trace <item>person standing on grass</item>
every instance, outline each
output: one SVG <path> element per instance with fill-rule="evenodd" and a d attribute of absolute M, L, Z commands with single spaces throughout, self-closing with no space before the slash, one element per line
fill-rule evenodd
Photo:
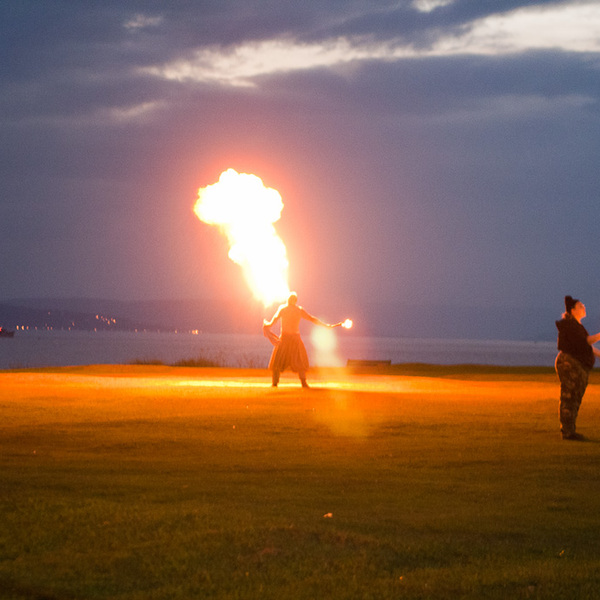
<path fill-rule="evenodd" d="M 559 415 L 563 440 L 583 441 L 584 437 L 576 431 L 576 421 L 578 413 L 588 382 L 589 373 L 594 366 L 595 356 L 600 356 L 600 351 L 592 345 L 600 340 L 600 333 L 591 336 L 580 322 L 586 315 L 585 305 L 580 301 L 569 296 L 565 296 L 565 312 L 556 324 L 558 331 L 558 339 L 557 346 L 559 351 L 555 363 L 555 367 L 561 386 Z"/>
<path fill-rule="evenodd" d="M 329 328 L 340 326 L 341 322 L 333 325 L 323 322 L 309 313 L 297 304 L 297 294 L 293 291 L 289 296 L 286 304 L 281 304 L 270 321 L 263 320 L 263 334 L 273 343 L 274 347 L 269 364 L 269 368 L 272 372 L 272 385 L 276 388 L 279 382 L 280 373 L 288 368 L 298 374 L 303 388 L 309 387 L 306 381 L 306 374 L 309 367 L 308 356 L 303 342 L 300 336 L 299 326 L 302 319 L 307 320 L 314 324 Z M 281 336 L 277 336 L 269 329 L 279 320 L 281 320 Z"/>

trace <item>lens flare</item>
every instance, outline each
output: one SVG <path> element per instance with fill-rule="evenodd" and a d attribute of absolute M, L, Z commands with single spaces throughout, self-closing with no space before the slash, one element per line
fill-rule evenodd
<path fill-rule="evenodd" d="M 319 366 L 324 367 L 339 367 L 344 365 L 338 354 L 338 344 L 336 336 L 333 330 L 316 327 L 311 332 L 310 337 L 313 347 L 315 363 Z"/>
<path fill-rule="evenodd" d="M 266 307 L 285 299 L 289 296 L 287 251 L 273 224 L 280 219 L 283 204 L 279 191 L 265 186 L 260 178 L 252 174 L 238 173 L 232 168 L 220 174 L 218 183 L 199 189 L 194 211 L 200 220 L 208 224 L 217 226 L 227 238 L 230 246 L 229 258 L 241 267 L 246 281 L 254 297 Z"/>

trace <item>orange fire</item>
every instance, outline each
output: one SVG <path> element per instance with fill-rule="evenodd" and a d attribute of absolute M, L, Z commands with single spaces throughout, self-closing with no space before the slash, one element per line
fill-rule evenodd
<path fill-rule="evenodd" d="M 238 173 L 233 169 L 229 169 L 220 174 L 218 183 L 199 189 L 194 211 L 200 220 L 210 225 L 216 225 L 227 238 L 230 246 L 229 258 L 242 268 L 246 281 L 255 298 L 263 303 L 265 307 L 284 300 L 289 296 L 288 273 L 288 262 L 286 248 L 276 231 L 273 224 L 280 219 L 283 203 L 279 192 L 272 188 L 265 187 L 261 179 L 253 174 Z"/>

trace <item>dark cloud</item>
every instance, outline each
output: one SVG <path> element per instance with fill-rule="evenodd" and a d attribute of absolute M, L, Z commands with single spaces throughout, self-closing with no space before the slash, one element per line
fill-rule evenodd
<path fill-rule="evenodd" d="M 6 60 L 0 73 L 0 277 L 3 297 L 89 295 L 131 299 L 229 293 L 239 288 L 237 268 L 229 263 L 218 234 L 198 222 L 191 212 L 197 188 L 214 182 L 225 167 L 255 173 L 282 193 L 286 209 L 278 226 L 291 254 L 293 285 L 314 296 L 344 294 L 361 301 L 370 299 L 491 304 L 546 304 L 571 291 L 600 303 L 594 280 L 595 230 L 598 213 L 600 129 L 596 55 L 551 50 L 491 56 L 420 57 L 386 62 L 379 60 L 262 75 L 256 87 L 227 87 L 208 82 L 166 81 L 141 69 L 192 56 L 194 50 L 282 36 L 311 42 L 339 35 L 365 35 L 372 40 L 407 39 L 420 45 L 485 15 L 534 4 L 530 2 L 459 1 L 428 13 L 416 11 L 409 2 L 119 2 L 14 1 L 1 4 L 0 47 Z"/>

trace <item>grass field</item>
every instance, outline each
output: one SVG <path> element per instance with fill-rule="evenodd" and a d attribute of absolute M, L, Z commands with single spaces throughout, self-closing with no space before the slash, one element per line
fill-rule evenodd
<path fill-rule="evenodd" d="M 590 439 L 584 443 L 561 441 L 557 424 L 558 383 L 551 369 L 505 369 L 454 367 L 398 367 L 385 374 L 354 374 L 333 370 L 311 374 L 312 390 L 302 390 L 290 374 L 273 390 L 266 371 L 191 368 L 137 365 L 0 372 L 0 597 L 18 600 L 99 599 L 131 600 L 217 598 L 315 599 L 486 598 L 593 599 L 600 595 L 600 381 L 594 372 L 579 416 L 579 430 Z"/>

